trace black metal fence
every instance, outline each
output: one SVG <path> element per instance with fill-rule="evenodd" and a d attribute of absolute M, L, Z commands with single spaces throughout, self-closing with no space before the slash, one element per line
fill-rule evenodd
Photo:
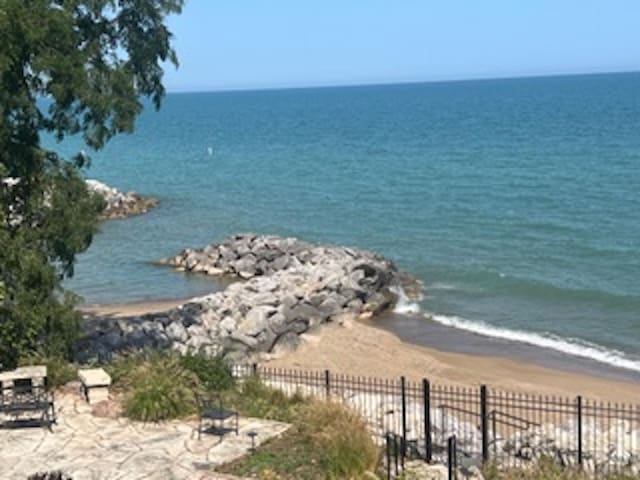
<path fill-rule="evenodd" d="M 520 467 L 544 457 L 556 459 L 562 466 L 575 466 L 594 473 L 618 471 L 640 472 L 640 406 L 597 402 L 579 396 L 570 398 L 513 393 L 481 386 L 477 388 L 433 384 L 425 379 L 420 382 L 409 381 L 403 377 L 395 380 L 335 374 L 328 371 L 305 371 L 252 366 L 234 366 L 234 374 L 239 377 L 256 375 L 269 385 L 291 395 L 295 393 L 340 401 L 360 413 L 366 420 L 376 441 L 383 447 L 390 433 L 401 439 L 402 458 L 419 458 L 428 462 L 447 463 L 448 439 L 456 436 L 456 462 L 463 467 L 491 462 L 504 467 Z"/>

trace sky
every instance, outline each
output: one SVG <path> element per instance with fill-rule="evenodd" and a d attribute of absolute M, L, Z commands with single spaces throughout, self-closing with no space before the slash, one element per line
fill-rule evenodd
<path fill-rule="evenodd" d="M 180 69 L 166 68 L 165 84 L 169 91 L 197 91 L 412 82 L 640 70 L 640 0 L 263 0 L 187 0 L 183 13 L 168 20 L 180 61 Z"/>

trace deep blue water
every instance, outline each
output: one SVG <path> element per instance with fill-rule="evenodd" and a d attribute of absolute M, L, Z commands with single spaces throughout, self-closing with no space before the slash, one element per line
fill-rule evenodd
<path fill-rule="evenodd" d="M 105 223 L 90 250 L 82 255 L 70 286 L 92 304 L 197 295 L 215 288 L 211 281 L 182 275 L 147 263 L 191 246 L 201 246 L 236 232 L 270 233 L 368 248 L 382 253 L 425 282 L 426 294 L 421 306 L 440 321 L 461 328 L 541 344 L 640 369 L 640 73 L 381 86 L 167 95 L 161 112 L 145 111 L 134 135 L 116 138 L 104 151 L 94 154 L 89 176 L 123 189 L 159 197 L 162 204 L 146 216 Z M 59 148 L 70 154 L 82 146 L 69 141 Z"/>

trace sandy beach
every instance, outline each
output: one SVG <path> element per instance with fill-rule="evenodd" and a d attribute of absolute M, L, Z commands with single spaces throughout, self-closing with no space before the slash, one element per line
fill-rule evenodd
<path fill-rule="evenodd" d="M 573 397 L 580 395 L 593 399 L 615 402 L 636 403 L 640 397 L 640 382 L 626 381 L 609 378 L 604 374 L 592 375 L 542 366 L 535 363 L 499 356 L 462 354 L 416 345 L 402 341 L 397 335 L 378 326 L 379 319 L 351 322 L 344 326 L 328 325 L 313 333 L 304 335 L 305 342 L 295 351 L 282 354 L 266 362 L 265 366 L 309 370 L 321 370 L 328 369 L 335 373 L 386 378 L 397 378 L 401 376 L 414 380 L 425 378 L 437 383 L 473 386 L 482 384 L 511 391 L 533 394 Z M 113 316 L 129 316 L 161 311 L 180 305 L 185 300 L 168 300 L 154 302 L 84 306 L 81 311 L 91 314 Z"/>

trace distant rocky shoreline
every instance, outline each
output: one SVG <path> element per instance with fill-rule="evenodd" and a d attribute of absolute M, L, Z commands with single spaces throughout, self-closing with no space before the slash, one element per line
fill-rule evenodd
<path fill-rule="evenodd" d="M 364 250 L 327 245 L 317 245 L 293 238 L 245 234 L 233 236 L 218 244 L 213 244 L 201 249 L 186 249 L 176 256 L 160 262 L 183 271 L 216 276 L 230 276 L 238 279 L 223 291 L 198 298 L 169 311 L 125 318 L 87 318 L 86 335 L 78 351 L 79 358 L 84 361 L 94 358 L 108 358 L 115 353 L 148 347 L 173 349 L 181 352 L 200 351 L 238 361 L 258 358 L 282 349 L 293 349 L 300 343 L 300 336 L 327 323 L 345 323 L 357 318 L 367 318 L 393 307 L 401 293 L 420 290 L 420 284 L 415 278 L 398 270 L 392 262 L 377 254 Z"/>
<path fill-rule="evenodd" d="M 124 218 L 145 213 L 159 203 L 158 199 L 141 196 L 135 192 L 122 192 L 99 181 L 87 178 L 86 183 L 90 192 L 96 193 L 104 199 L 106 205 L 104 210 L 100 216 L 101 220 Z"/>

